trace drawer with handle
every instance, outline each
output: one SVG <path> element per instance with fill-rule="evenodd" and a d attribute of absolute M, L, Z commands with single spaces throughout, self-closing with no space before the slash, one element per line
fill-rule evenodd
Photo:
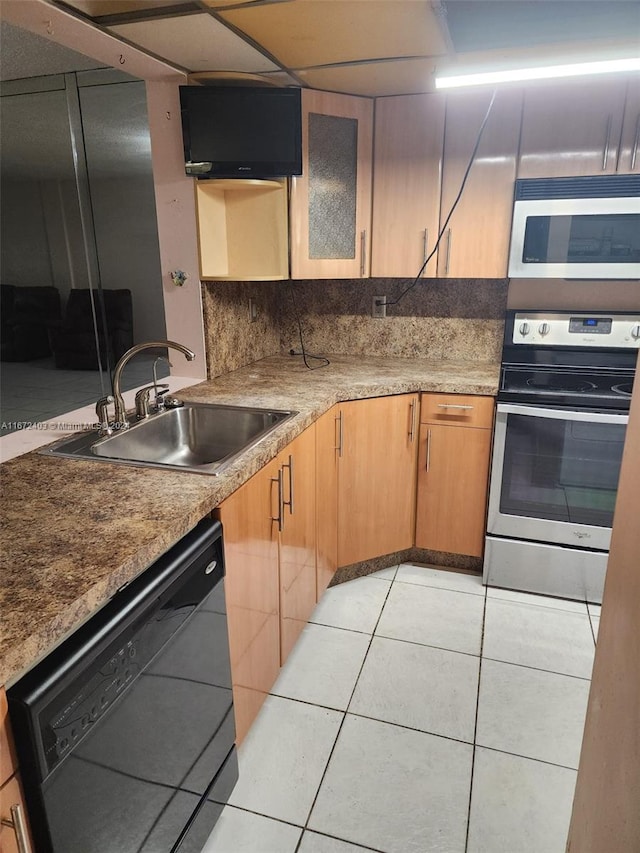
<path fill-rule="evenodd" d="M 446 424 L 482 428 L 491 428 L 493 421 L 494 401 L 492 397 L 485 396 L 454 394 L 423 393 L 421 397 L 421 423 Z"/>

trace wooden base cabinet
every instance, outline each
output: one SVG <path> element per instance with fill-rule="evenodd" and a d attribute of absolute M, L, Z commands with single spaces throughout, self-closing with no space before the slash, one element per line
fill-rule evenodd
<path fill-rule="evenodd" d="M 416 462 L 419 399 L 417 394 L 405 394 L 346 402 L 338 406 L 338 444 L 338 566 L 345 566 L 411 547 L 414 534 Z"/>
<path fill-rule="evenodd" d="M 315 528 L 315 425 L 298 437 L 272 461 L 222 503 L 216 512 L 223 524 L 226 568 L 225 586 L 234 702 L 238 744 L 243 739 L 277 677 L 280 669 L 316 604 Z"/>
<path fill-rule="evenodd" d="M 278 479 L 280 475 L 280 463 L 276 458 L 222 503 L 216 512 L 223 525 L 226 570 L 225 587 L 235 717 L 238 743 L 243 739 L 278 675 L 280 664 L 278 529 L 274 520 L 278 512 Z"/>
<path fill-rule="evenodd" d="M 317 600 L 319 600 L 330 582 L 338 567 L 338 454 L 340 419 L 340 406 L 335 406 L 316 421 L 316 542 Z"/>
<path fill-rule="evenodd" d="M 297 437 L 279 457 L 282 473 L 281 528 L 279 542 L 280 614 L 280 631 L 281 665 L 285 662 L 299 635 L 307 623 L 316 603 L 316 516 L 315 457 L 315 424 Z"/>
<path fill-rule="evenodd" d="M 27 820 L 26 807 L 15 755 L 15 750 L 9 721 L 8 706 L 5 689 L 0 686 L 0 850 L 4 853 L 31 853 L 34 849 Z"/>
<path fill-rule="evenodd" d="M 418 465 L 417 507 L 415 545 L 424 549 L 479 557 L 483 555 L 493 415 L 493 398 L 472 396 L 423 394 Z"/>

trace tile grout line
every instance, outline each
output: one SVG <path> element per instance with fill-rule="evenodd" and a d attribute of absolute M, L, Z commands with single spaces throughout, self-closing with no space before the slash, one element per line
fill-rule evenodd
<path fill-rule="evenodd" d="M 484 660 L 500 663 L 511 666 L 515 666 L 539 672 L 544 672 L 549 674 L 561 676 L 589 682 L 591 681 L 591 676 L 579 676 L 571 673 L 561 672 L 555 670 L 551 670 L 526 664 L 501 659 L 487 656 L 484 656 Z"/>
<path fill-rule="evenodd" d="M 483 659 L 482 654 L 484 646 L 486 621 L 487 599 L 488 599 L 486 586 L 485 588 L 484 605 L 483 609 L 482 630 L 479 659 L 478 682 L 474 727 L 470 778 L 467 817 L 467 821 L 464 852 L 467 853 L 468 849 L 471 817 L 471 810 L 475 764 L 476 750 L 476 742 L 478 723 L 480 696 L 482 669 L 482 663 Z"/>
<path fill-rule="evenodd" d="M 299 848 L 305 833 L 309 828 L 308 824 L 330 764 L 333 755 L 347 716 L 349 706 L 352 700 L 359 679 L 367 659 L 375 634 L 375 632 L 388 599 L 397 574 L 397 566 L 396 573 L 390 583 L 377 619 L 370 636 L 369 643 L 361 665 L 356 678 L 341 722 L 328 758 L 320 781 L 303 827 L 303 832 L 295 849 L 294 853 L 299 853 Z"/>

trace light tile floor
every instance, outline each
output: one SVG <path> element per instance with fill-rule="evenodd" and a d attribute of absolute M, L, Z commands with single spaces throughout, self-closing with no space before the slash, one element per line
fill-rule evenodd
<path fill-rule="evenodd" d="M 239 752 L 240 779 L 202 853 L 564 853 L 588 695 L 600 606 L 492 589 L 487 593 L 478 576 L 403 564 L 329 589 L 323 596 Z"/>

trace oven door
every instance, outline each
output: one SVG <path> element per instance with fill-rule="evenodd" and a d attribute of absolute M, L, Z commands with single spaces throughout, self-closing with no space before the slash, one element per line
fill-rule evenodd
<path fill-rule="evenodd" d="M 517 200 L 514 207 L 508 276 L 521 278 L 634 279 L 640 278 L 640 199 L 632 196 L 616 198 L 547 199 Z"/>
<path fill-rule="evenodd" d="M 544 543 L 554 543 L 608 552 L 628 414 L 576 411 L 499 403 L 497 409 L 488 516 L 488 534 Z"/>

